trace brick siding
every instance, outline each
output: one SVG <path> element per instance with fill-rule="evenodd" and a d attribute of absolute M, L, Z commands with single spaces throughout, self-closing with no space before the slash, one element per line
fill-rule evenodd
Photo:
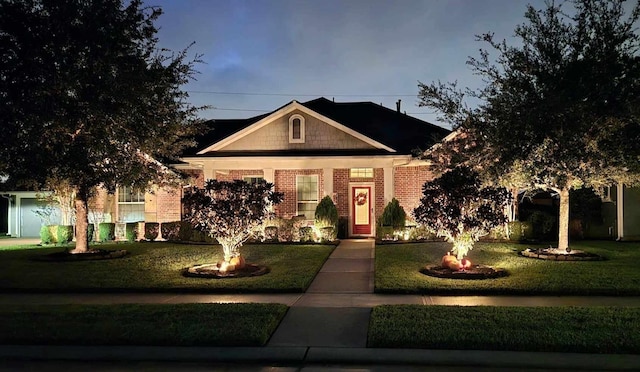
<path fill-rule="evenodd" d="M 413 209 L 418 206 L 422 195 L 422 187 L 425 182 L 432 180 L 434 176 L 428 166 L 417 166 L 413 167 L 399 167 L 395 169 L 394 182 L 395 197 L 406 212 L 408 217 L 413 219 Z"/>

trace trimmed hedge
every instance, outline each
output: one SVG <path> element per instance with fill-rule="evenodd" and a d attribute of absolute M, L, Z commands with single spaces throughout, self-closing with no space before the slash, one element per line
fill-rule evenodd
<path fill-rule="evenodd" d="M 138 223 L 136 222 L 129 222 L 125 224 L 125 236 L 128 242 L 133 242 L 137 240 L 138 232 Z"/>
<path fill-rule="evenodd" d="M 159 228 L 159 223 L 153 222 L 146 222 L 144 226 L 144 235 L 145 239 L 152 241 L 153 241 L 158 238 Z"/>
<path fill-rule="evenodd" d="M 162 237 L 169 241 L 178 241 L 180 235 L 181 221 L 176 221 L 174 222 L 164 222 L 160 224 L 160 228 Z"/>
<path fill-rule="evenodd" d="M 55 243 L 55 235 L 52 234 L 52 231 L 53 225 L 44 225 L 46 226 L 41 226 L 40 233 L 40 237 L 42 245 L 43 244 L 50 244 Z"/>
<path fill-rule="evenodd" d="M 103 242 L 107 241 L 111 241 L 115 240 L 115 223 L 99 223 L 98 227 L 99 231 L 99 240 Z"/>
<path fill-rule="evenodd" d="M 72 225 L 58 225 L 57 227 L 56 238 L 56 242 L 59 244 L 65 244 L 71 242 L 73 239 L 74 234 L 74 230 Z"/>

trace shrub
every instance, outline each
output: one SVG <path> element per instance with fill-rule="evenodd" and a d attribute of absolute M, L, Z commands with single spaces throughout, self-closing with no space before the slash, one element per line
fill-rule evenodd
<path fill-rule="evenodd" d="M 326 242 L 331 242 L 336 240 L 337 232 L 336 228 L 332 226 L 325 226 L 320 229 L 320 235 L 321 241 Z"/>
<path fill-rule="evenodd" d="M 420 224 L 420 225 L 409 227 L 409 240 L 435 240 L 437 237 L 436 233 L 428 228 L 428 227 Z"/>
<path fill-rule="evenodd" d="M 65 244 L 71 242 L 73 239 L 74 232 L 73 227 L 72 225 L 58 225 L 56 235 L 57 239 L 56 239 L 58 244 Z"/>
<path fill-rule="evenodd" d="M 175 241 L 179 240 L 179 236 L 181 225 L 181 221 L 176 221 L 172 222 L 165 222 L 160 224 L 160 228 L 161 232 L 163 238 L 169 241 Z"/>
<path fill-rule="evenodd" d="M 50 244 L 54 243 L 54 239 L 51 233 L 51 228 L 50 230 L 51 225 L 43 225 L 45 226 L 41 226 L 40 233 L 41 243 L 44 244 Z"/>
<path fill-rule="evenodd" d="M 127 241 L 132 242 L 136 241 L 138 234 L 138 223 L 136 222 L 129 222 L 125 224 L 125 236 Z"/>
<path fill-rule="evenodd" d="M 376 235 L 378 239 L 385 240 L 394 240 L 394 233 L 395 229 L 393 227 L 389 226 L 383 226 L 379 225 L 376 229 Z"/>
<path fill-rule="evenodd" d="M 288 219 L 278 219 L 278 241 L 283 242 L 290 242 L 294 241 L 294 230 L 298 230 L 294 228 L 294 219 L 286 220 Z"/>
<path fill-rule="evenodd" d="M 557 233 L 557 218 L 550 214 L 539 210 L 535 210 L 529 217 L 528 220 L 531 224 L 533 237 L 540 239 L 550 239 L 554 237 Z"/>
<path fill-rule="evenodd" d="M 315 213 L 315 218 L 314 223 L 316 227 L 321 228 L 330 226 L 336 228 L 339 220 L 338 211 L 330 196 L 324 196 L 316 208 Z"/>
<path fill-rule="evenodd" d="M 115 223 L 99 223 L 98 227 L 99 233 L 99 240 L 103 242 L 107 241 L 111 241 L 115 240 Z"/>
<path fill-rule="evenodd" d="M 268 226 L 264 228 L 264 240 L 268 242 L 276 242 L 278 239 L 278 227 L 276 226 Z"/>
<path fill-rule="evenodd" d="M 92 242 L 93 241 L 94 241 L 95 226 L 93 223 L 89 223 L 88 225 L 87 232 L 88 241 Z"/>
<path fill-rule="evenodd" d="M 299 233 L 300 241 L 303 242 L 308 242 L 313 241 L 313 231 L 312 227 L 308 226 L 304 226 L 300 228 Z"/>
<path fill-rule="evenodd" d="M 379 221 L 380 226 L 391 226 L 395 230 L 399 230 L 405 227 L 406 220 L 407 214 L 399 203 L 397 199 L 393 198 L 385 207 Z"/>
<path fill-rule="evenodd" d="M 155 222 L 149 222 L 144 224 L 144 235 L 145 239 L 152 241 L 153 241 L 158 238 L 159 228 L 159 223 Z"/>

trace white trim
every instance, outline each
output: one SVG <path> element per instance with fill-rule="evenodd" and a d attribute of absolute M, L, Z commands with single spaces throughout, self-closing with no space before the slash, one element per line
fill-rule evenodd
<path fill-rule="evenodd" d="M 302 115 L 298 114 L 294 114 L 289 117 L 289 143 L 305 143 L 305 119 Z M 293 128 L 294 120 L 298 118 L 300 125 L 300 138 L 294 138 L 293 135 Z"/>
<path fill-rule="evenodd" d="M 398 151 L 389 147 L 368 137 L 341 124 L 302 105 L 298 102 L 294 100 L 292 102 L 262 119 L 242 130 L 217 142 L 196 153 L 200 155 L 219 150 L 230 144 L 263 127 L 277 119 L 297 110 L 309 115 L 317 118 L 322 121 L 379 149 L 384 149 L 393 153 Z"/>
<path fill-rule="evenodd" d="M 213 169 L 256 169 L 256 164 L 260 164 L 263 168 L 286 169 L 312 169 L 335 168 L 337 163 L 342 168 L 347 168 L 368 167 L 379 168 L 409 165 L 427 165 L 427 163 L 419 162 L 412 162 L 412 155 L 380 155 L 376 156 L 306 156 L 292 157 L 280 156 L 212 157 L 186 157 L 181 160 L 190 163 L 189 169 L 198 169 L 208 164 Z"/>
<path fill-rule="evenodd" d="M 618 183 L 617 186 L 616 204 L 617 234 L 617 240 L 624 240 L 624 186 L 622 183 Z"/>
<path fill-rule="evenodd" d="M 376 217 L 375 202 L 375 182 L 348 182 L 348 201 L 349 205 L 348 226 L 348 231 L 349 237 L 376 237 L 376 222 L 375 215 Z M 364 234 L 353 235 L 353 221 L 354 215 L 352 197 L 352 192 L 354 187 L 371 187 L 370 204 L 370 212 L 371 234 L 368 235 Z"/>

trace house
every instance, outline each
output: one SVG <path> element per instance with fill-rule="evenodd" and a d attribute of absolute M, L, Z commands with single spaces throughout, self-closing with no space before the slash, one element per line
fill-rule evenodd
<path fill-rule="evenodd" d="M 261 178 L 274 184 L 276 191 L 284 193 L 284 201 L 274 209 L 278 217 L 304 216 L 308 220 L 313 220 L 315 208 L 322 197 L 329 195 L 337 206 L 341 218 L 347 222 L 347 235 L 351 237 L 375 237 L 375 223 L 387 203 L 396 197 L 408 214 L 419 203 L 423 183 L 433 178 L 429 163 L 415 156 L 417 149 L 425 149 L 437 143 L 450 134 L 449 130 L 401 113 L 399 105 L 393 110 L 371 102 L 334 102 L 324 97 L 305 102 L 292 101 L 269 113 L 246 119 L 213 120 L 206 123 L 211 129 L 197 138 L 197 146 L 185 152 L 175 167 L 192 175 L 193 183 L 203 187 L 205 179 L 229 180 L 242 179 L 250 182 Z M 100 190 L 90 203 L 90 222 L 168 222 L 180 220 L 182 189 L 157 188 L 149 192 L 137 192 L 127 187 L 120 187 L 113 196 Z M 0 193 L 0 215 L 8 217 L 0 220 L 0 232 L 18 236 L 37 236 L 42 222 L 34 214 L 36 193 L 8 191 Z M 638 220 L 640 209 L 633 207 L 640 202 L 640 191 L 619 186 L 610 192 L 608 207 L 614 206 L 615 212 L 607 221 L 606 237 L 627 238 L 640 237 Z"/>
<path fill-rule="evenodd" d="M 451 131 L 401 113 L 399 106 L 394 110 L 369 102 L 355 102 L 337 103 L 325 98 L 304 102 L 293 101 L 267 114 L 240 120 L 218 120 L 209 122 L 211 131 L 197 139 L 199 146 L 184 154 L 176 168 L 192 173 L 200 186 L 208 179 L 226 180 L 241 179 L 251 182 L 259 177 L 275 185 L 275 190 L 284 194 L 284 201 L 275 208 L 276 215 L 285 218 L 301 216 L 313 221 L 316 205 L 325 196 L 330 196 L 338 208 L 339 216 L 348 221 L 348 237 L 375 237 L 375 223 L 386 205 L 395 197 L 406 210 L 410 211 L 418 204 L 424 182 L 433 178 L 427 162 L 414 156 L 415 150 L 434 145 Z"/>

